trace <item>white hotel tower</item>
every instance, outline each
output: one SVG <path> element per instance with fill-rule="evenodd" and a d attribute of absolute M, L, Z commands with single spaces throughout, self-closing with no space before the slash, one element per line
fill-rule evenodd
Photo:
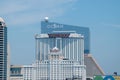
<path fill-rule="evenodd" d="M 79 34 L 75 33 L 53 33 L 51 34 L 40 34 L 35 36 L 36 42 L 36 80 L 86 80 L 86 66 L 84 64 L 84 37 Z"/>

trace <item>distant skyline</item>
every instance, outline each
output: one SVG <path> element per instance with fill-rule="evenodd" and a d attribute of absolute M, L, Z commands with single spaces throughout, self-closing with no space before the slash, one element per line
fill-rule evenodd
<path fill-rule="evenodd" d="M 7 1 L 9 0 L 2 0 L 0 3 L 1 7 L 0 8 L 0 17 L 2 17 L 5 21 L 8 28 L 8 41 L 10 45 L 11 59 L 11 64 L 15 65 L 30 64 L 34 62 L 35 60 L 35 37 L 34 39 L 35 34 L 41 33 L 40 32 L 40 24 L 41 20 L 44 20 L 44 17 L 47 16 L 49 17 L 49 21 L 54 22 L 65 24 L 87 27 L 91 28 L 90 29 L 91 35 L 91 55 L 95 58 L 97 62 L 105 72 L 107 74 L 113 74 L 113 72 L 118 72 L 119 75 L 120 73 L 120 66 L 119 62 L 120 50 L 120 12 L 119 7 L 120 9 L 120 0 L 96 0 L 98 1 L 92 0 L 57 0 L 59 1 L 53 0 L 22 0 L 18 1 L 14 0 Z"/>

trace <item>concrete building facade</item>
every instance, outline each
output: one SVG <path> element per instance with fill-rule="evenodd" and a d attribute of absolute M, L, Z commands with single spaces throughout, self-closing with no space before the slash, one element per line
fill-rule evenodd
<path fill-rule="evenodd" d="M 72 80 L 77 79 L 82 80 L 86 80 L 86 66 L 84 64 L 84 37 L 82 35 L 75 33 L 56 33 L 52 34 L 40 34 L 35 36 L 36 40 L 36 80 Z"/>

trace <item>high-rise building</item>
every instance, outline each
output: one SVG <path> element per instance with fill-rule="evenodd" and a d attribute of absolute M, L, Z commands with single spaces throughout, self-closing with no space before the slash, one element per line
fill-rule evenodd
<path fill-rule="evenodd" d="M 39 34 L 35 36 L 36 40 L 36 80 L 75 80 L 73 79 L 82 80 L 86 80 L 86 68 L 84 64 L 84 37 L 81 35 L 76 33 L 68 32 L 67 33 L 61 32 L 56 32 L 58 33 L 44 34 Z"/>
<path fill-rule="evenodd" d="M 52 34 L 50 33 L 63 32 L 63 33 L 70 32 L 75 32 L 79 34 L 82 34 L 84 37 L 84 55 L 85 53 L 84 57 L 86 68 L 86 72 L 88 80 L 90 79 L 88 78 L 91 78 L 95 75 L 104 75 L 104 73 L 100 66 L 98 65 L 96 60 L 95 60 L 91 54 L 88 53 L 92 53 L 90 51 L 90 31 L 88 27 L 75 26 L 73 25 L 62 24 L 54 22 L 50 22 L 47 17 L 45 20 L 46 21 L 41 21 L 41 33 Z M 69 49 L 72 50 L 72 47 Z M 71 54 L 71 51 L 70 52 Z"/>
<path fill-rule="evenodd" d="M 0 19 L 0 80 L 7 80 L 7 28 L 3 19 L 1 17 Z"/>
<path fill-rule="evenodd" d="M 44 34 L 36 35 L 36 46 L 37 44 L 36 49 L 36 54 L 37 52 L 36 57 L 36 59 L 39 61 L 43 61 L 48 59 L 47 55 L 49 54 L 51 49 L 54 47 L 55 47 L 59 48 L 62 52 L 63 55 L 65 59 L 80 61 L 84 61 L 83 57 L 84 49 L 84 40 L 82 38 L 84 37 L 79 34 L 75 33 L 54 33 L 52 34 Z"/>
<path fill-rule="evenodd" d="M 94 75 L 104 75 L 104 73 L 100 67 L 96 62 L 94 58 L 93 58 L 91 54 L 87 54 L 90 53 L 90 35 L 89 28 L 80 27 L 76 26 L 66 25 L 61 24 L 52 22 L 52 23 L 47 20 L 44 22 L 43 20 L 41 23 L 41 34 L 37 34 L 35 37 L 36 41 L 36 63 L 35 63 L 32 65 L 25 65 L 21 67 L 11 66 L 11 80 L 82 80 L 92 80 Z M 84 78 L 88 77 L 87 78 L 87 79 Z"/>
<path fill-rule="evenodd" d="M 82 34 L 84 37 L 84 52 L 85 54 L 89 54 L 90 52 L 90 32 L 89 28 L 85 27 L 77 26 L 70 25 L 62 24 L 54 22 L 45 21 L 41 21 L 41 33 L 43 33 L 44 35 L 44 33 L 48 34 L 57 32 L 60 31 L 58 32 L 63 31 L 61 32 L 65 31 L 63 32 L 70 32 L 68 31 L 73 32 L 75 32 L 79 34 Z"/>

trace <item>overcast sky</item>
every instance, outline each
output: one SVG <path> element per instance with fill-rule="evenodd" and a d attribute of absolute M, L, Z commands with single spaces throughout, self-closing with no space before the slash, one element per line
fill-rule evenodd
<path fill-rule="evenodd" d="M 34 35 L 40 33 L 40 20 L 44 20 L 45 15 L 49 17 L 49 21 L 78 26 L 89 27 L 91 32 L 91 52 L 92 56 L 96 59 L 97 63 L 99 64 L 106 74 L 113 74 L 114 71 L 118 72 L 119 75 L 120 73 L 120 64 L 119 60 L 120 54 L 120 0 L 1 0 L 0 3 L 0 17 L 2 17 L 5 21 L 8 28 L 8 41 L 10 45 L 11 59 L 11 64 L 19 65 L 22 64 L 30 64 L 34 62 L 35 60 L 35 42 Z"/>

